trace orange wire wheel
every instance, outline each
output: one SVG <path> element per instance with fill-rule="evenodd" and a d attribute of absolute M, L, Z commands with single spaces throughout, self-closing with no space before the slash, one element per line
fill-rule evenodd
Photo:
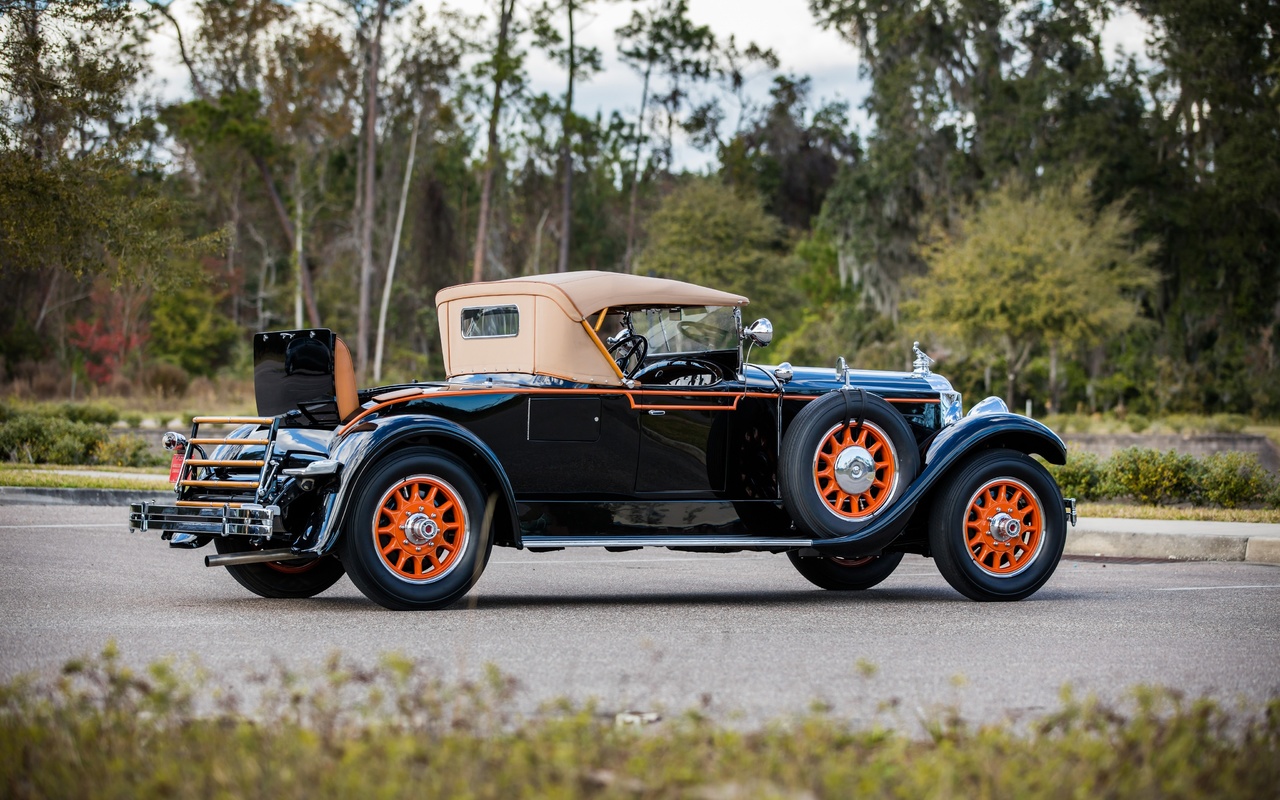
<path fill-rule="evenodd" d="M 1007 577 L 1019 574 L 1032 564 L 1040 552 L 1044 528 L 1042 507 L 1039 498 L 1025 483 L 1009 478 L 999 478 L 986 483 L 969 501 L 965 524 L 965 542 L 970 556 L 979 569 L 992 576 Z"/>
<path fill-rule="evenodd" d="M 864 520 L 874 516 L 885 507 L 899 480 L 898 455 L 891 439 L 881 427 L 865 420 L 855 436 L 855 425 L 836 424 L 822 437 L 815 453 L 813 465 L 814 484 L 827 509 L 838 517 L 851 520 Z"/>
<path fill-rule="evenodd" d="M 470 529 L 465 507 L 456 489 L 436 476 L 416 475 L 396 482 L 382 497 L 374 514 L 373 533 L 374 544 L 383 564 L 396 578 L 412 583 L 428 583 L 441 579 L 452 571 L 467 546 Z"/>

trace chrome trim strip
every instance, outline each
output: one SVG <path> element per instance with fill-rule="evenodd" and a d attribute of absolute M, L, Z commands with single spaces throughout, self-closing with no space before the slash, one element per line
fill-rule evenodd
<path fill-rule="evenodd" d="M 776 548 L 811 547 L 823 540 L 788 537 L 723 536 L 694 535 L 684 536 L 536 536 L 524 535 L 522 539 L 524 547 L 719 547 L 755 547 Z"/>

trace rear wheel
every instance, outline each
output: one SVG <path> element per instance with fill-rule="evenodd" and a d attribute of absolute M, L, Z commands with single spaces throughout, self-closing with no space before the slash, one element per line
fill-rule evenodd
<path fill-rule="evenodd" d="M 1066 521 L 1063 502 L 1057 485 L 1043 466 L 1024 453 L 1001 449 L 979 454 L 958 470 L 941 494 L 930 521 L 929 541 L 938 569 L 951 586 L 970 599 L 981 601 L 1020 600 L 1036 592 L 1051 576 L 1060 560 L 1065 542 Z"/>
<path fill-rule="evenodd" d="M 308 598 L 327 590 L 343 576 L 345 570 L 341 562 L 333 556 L 324 556 L 319 558 L 294 561 L 267 562 L 227 566 L 226 570 L 236 581 L 253 593 L 269 598 Z M 233 537 L 216 537 L 213 542 L 219 554 L 233 554 L 257 551 L 263 549 L 244 539 Z"/>
<path fill-rule="evenodd" d="M 436 609 L 447 606 L 462 598 L 480 576 L 489 555 L 492 540 L 484 526 L 484 495 L 472 472 L 443 451 L 424 448 L 404 452 L 377 465 L 362 482 L 345 524 L 342 543 L 343 561 L 354 584 L 369 598 L 392 610 Z"/>
<path fill-rule="evenodd" d="M 887 553 L 882 555 L 857 558 L 844 558 L 835 556 L 801 557 L 794 551 L 790 551 L 787 556 L 799 573 L 813 584 L 828 590 L 844 591 L 868 589 L 884 581 L 899 565 L 903 557 L 902 553 Z"/>

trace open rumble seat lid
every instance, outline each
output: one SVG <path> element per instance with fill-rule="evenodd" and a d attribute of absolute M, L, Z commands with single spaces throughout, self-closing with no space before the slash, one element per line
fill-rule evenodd
<path fill-rule="evenodd" d="M 579 271 L 458 285 L 440 290 L 436 296 L 445 366 L 448 377 L 492 373 L 516 373 L 545 375 L 577 382 L 613 386 L 621 385 L 623 379 L 592 328 L 592 317 L 607 308 L 678 306 L 740 307 L 748 303 L 747 297 L 674 280 L 599 271 Z M 489 327 L 476 321 L 492 314 L 494 321 Z"/>

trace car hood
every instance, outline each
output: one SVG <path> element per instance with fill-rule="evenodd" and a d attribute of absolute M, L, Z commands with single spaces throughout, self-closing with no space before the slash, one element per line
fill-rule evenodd
<path fill-rule="evenodd" d="M 862 388 L 877 395 L 889 397 L 906 397 L 937 398 L 940 391 L 923 376 L 907 372 L 900 372 L 850 369 L 848 373 L 849 387 Z M 793 378 L 784 385 L 785 394 L 812 395 L 821 394 L 841 389 L 846 384 L 833 368 L 807 367 L 792 367 Z M 772 374 L 775 366 L 761 366 Z"/>

